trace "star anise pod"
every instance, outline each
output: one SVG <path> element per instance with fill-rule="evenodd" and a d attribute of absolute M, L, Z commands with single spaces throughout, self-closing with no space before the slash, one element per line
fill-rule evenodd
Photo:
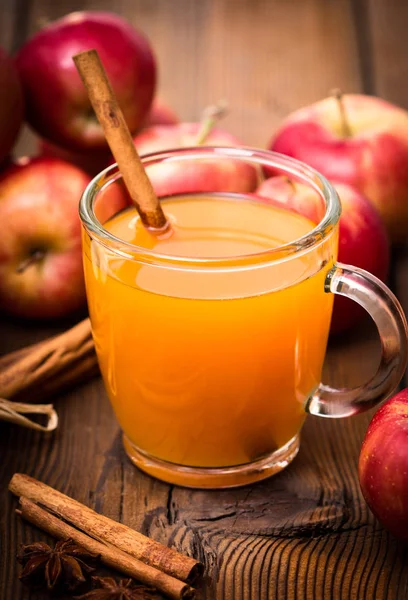
<path fill-rule="evenodd" d="M 76 598 L 79 600 L 150 600 L 154 598 L 158 598 L 153 588 L 137 584 L 131 579 L 122 579 L 118 581 L 110 577 L 92 577 L 92 581 L 97 588 L 87 593 Z"/>
<path fill-rule="evenodd" d="M 58 588 L 63 588 L 69 591 L 73 591 L 86 582 L 87 578 L 94 570 L 93 565 L 99 560 L 99 555 L 91 553 L 77 545 L 72 539 L 56 542 L 54 549 L 44 542 L 38 542 L 22 546 L 17 558 L 24 568 L 20 576 L 21 582 L 39 588 L 45 587 L 49 590 L 54 590 Z"/>

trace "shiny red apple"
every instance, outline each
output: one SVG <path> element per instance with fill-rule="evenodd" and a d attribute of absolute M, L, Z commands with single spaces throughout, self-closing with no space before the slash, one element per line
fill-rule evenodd
<path fill-rule="evenodd" d="M 81 229 L 78 211 L 78 204 L 82 193 L 90 180 L 89 176 L 75 166 L 55 158 L 22 159 L 4 171 L 0 176 L 0 308 L 12 314 L 29 318 L 51 318 L 65 316 L 85 305 L 85 295 L 81 251 Z"/>
<path fill-rule="evenodd" d="M 341 98 L 330 97 L 292 113 L 282 124 L 270 141 L 269 148 L 277 152 L 294 157 L 314 167 L 330 180 L 340 181 L 355 187 L 373 203 L 386 225 L 393 241 L 405 240 L 408 235 L 408 112 L 377 97 L 349 94 Z"/>
<path fill-rule="evenodd" d="M 95 117 L 87 93 L 71 57 L 85 50 L 96 49 L 103 63 L 130 130 L 134 133 L 140 127 L 148 112 L 154 95 L 156 74 L 155 60 L 149 43 L 144 36 L 120 16 L 107 12 L 87 11 L 70 14 L 41 29 L 19 51 L 16 62 L 22 81 L 26 104 L 27 119 L 31 126 L 43 137 L 62 147 L 82 151 L 105 147 L 105 139 L 101 127 Z"/>
<path fill-rule="evenodd" d="M 247 163 L 236 160 L 230 160 L 215 158 L 191 162 L 179 161 L 156 165 L 148 167 L 147 172 L 157 194 L 162 197 L 171 194 L 194 192 L 234 192 L 239 193 L 250 192 L 254 190 L 258 182 L 256 169 Z M 158 151 L 184 147 L 201 145 L 210 146 L 242 146 L 242 142 L 232 134 L 220 128 L 213 128 L 206 137 L 204 142 L 200 143 L 202 123 L 181 123 L 174 125 L 158 125 L 147 128 L 137 135 L 134 139 L 137 150 L 141 156 Z"/>
<path fill-rule="evenodd" d="M 2 163 L 11 150 L 19 132 L 23 119 L 23 95 L 17 70 L 13 61 L 4 50 L 0 46 L 0 151 L 0 163 Z"/>
<path fill-rule="evenodd" d="M 402 540 L 408 542 L 408 389 L 404 389 L 386 402 L 375 414 L 367 430 L 362 446 L 359 459 L 359 477 L 362 493 L 368 505 L 374 514 L 386 529 Z"/>
<path fill-rule="evenodd" d="M 357 266 L 370 272 L 383 281 L 387 278 L 390 260 L 389 241 L 385 227 L 373 206 L 363 195 L 349 185 L 333 182 L 342 203 L 342 214 L 340 219 L 338 260 L 343 263 Z M 262 183 L 256 191 L 258 196 L 280 202 L 287 207 L 307 217 L 316 225 L 322 218 L 324 214 L 324 207 L 320 196 L 309 186 L 279 176 L 269 178 Z M 344 297 L 336 295 L 331 329 L 332 333 L 338 333 L 348 329 L 364 314 L 363 309 L 356 303 Z"/>

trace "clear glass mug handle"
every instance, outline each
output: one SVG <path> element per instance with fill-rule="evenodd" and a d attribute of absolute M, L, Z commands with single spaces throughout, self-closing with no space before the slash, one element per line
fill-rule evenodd
<path fill-rule="evenodd" d="M 407 333 L 407 323 L 403 310 L 395 296 L 382 282 L 369 273 L 361 269 L 337 263 L 328 273 L 325 284 L 325 291 L 345 296 L 359 303 L 372 317 L 377 327 L 380 338 L 382 349 L 380 363 L 377 371 L 369 381 L 363 385 L 349 389 L 337 389 L 321 384 L 315 393 L 309 399 L 305 408 L 306 412 L 315 415 L 336 418 L 350 416 L 367 410 L 384 400 L 391 394 L 399 383 L 407 366 L 408 352 Z"/>

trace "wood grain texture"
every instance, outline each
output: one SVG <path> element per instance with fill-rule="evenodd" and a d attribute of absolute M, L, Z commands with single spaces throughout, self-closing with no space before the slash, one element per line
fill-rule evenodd
<path fill-rule="evenodd" d="M 27 11 L 30 0 L 0 0 L 0 45 L 10 53 L 14 53 L 16 49 L 23 41 L 27 34 L 27 30 L 28 18 Z"/>
<path fill-rule="evenodd" d="M 17 580 L 18 568 L 13 558 L 19 542 L 47 538 L 13 516 L 13 502 L 5 487 L 14 472 L 21 471 L 40 479 L 101 512 L 202 560 L 208 569 L 202 592 L 202 600 L 402 600 L 408 596 L 408 551 L 383 530 L 368 511 L 358 487 L 357 464 L 360 445 L 371 414 L 340 421 L 309 418 L 304 428 L 300 454 L 288 470 L 260 484 L 230 491 L 191 491 L 164 484 L 137 471 L 125 457 L 118 429 L 101 383 L 97 380 L 56 399 L 61 425 L 56 433 L 47 437 L 0 423 L 0 507 L 0 600 L 45 600 L 46 596 L 27 592 Z M 224 125 L 247 144 L 263 146 L 280 120 L 290 111 L 323 96 L 334 86 L 350 91 L 376 92 L 405 105 L 408 85 L 397 73 L 404 73 L 405 31 L 399 20 L 407 11 L 402 2 L 302 0 L 171 0 L 118 0 L 113 8 L 147 33 L 156 50 L 160 72 L 159 94 L 175 108 L 183 119 L 196 119 L 204 105 L 226 96 L 232 109 Z M 335 385 L 355 385 L 367 379 L 378 363 L 379 345 L 374 328 L 367 321 L 347 337 L 330 343 L 323 379 Z M 84 8 L 113 9 L 109 1 L 61 0 L 32 0 L 27 10 L 27 32 L 33 32 L 42 18 L 54 19 L 71 10 Z M 66 324 L 41 329 L 3 322 L 0 349 L 1 353 L 41 338 Z M 406 248 L 397 250 L 394 257 L 393 286 L 408 310 L 408 261 Z"/>
<path fill-rule="evenodd" d="M 369 29 L 368 41 L 372 58 L 373 81 L 375 93 L 388 100 L 408 109 L 408 87 L 406 83 L 408 79 L 408 64 L 404 57 L 406 53 L 406 42 L 408 19 L 408 3 L 397 0 L 389 0 L 386 4 L 380 0 L 364 0 L 367 12 L 367 25 Z"/>

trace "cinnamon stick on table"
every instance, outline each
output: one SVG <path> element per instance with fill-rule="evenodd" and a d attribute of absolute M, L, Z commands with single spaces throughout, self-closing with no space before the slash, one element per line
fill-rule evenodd
<path fill-rule="evenodd" d="M 99 555 L 104 564 L 140 581 L 141 583 L 152 586 L 173 600 L 194 599 L 195 591 L 189 585 L 150 566 L 136 559 L 123 551 L 96 540 L 66 523 L 23 496 L 20 500 L 20 507 L 17 511 L 24 519 L 51 535 L 59 539 L 71 539 L 86 550 Z"/>
<path fill-rule="evenodd" d="M 93 376 L 98 373 L 98 367 L 89 319 L 85 319 L 77 325 L 59 335 L 0 357 L 0 398 L 22 401 L 40 401 L 68 387 Z"/>
<path fill-rule="evenodd" d="M 17 496 L 26 498 L 52 512 L 66 522 L 80 530 L 87 533 L 90 537 L 111 545 L 141 561 L 164 572 L 171 576 L 191 584 L 203 571 L 203 565 L 194 559 L 183 555 L 172 549 L 124 525 L 97 513 L 91 509 L 45 484 L 24 474 L 15 473 L 9 484 L 9 490 Z"/>

